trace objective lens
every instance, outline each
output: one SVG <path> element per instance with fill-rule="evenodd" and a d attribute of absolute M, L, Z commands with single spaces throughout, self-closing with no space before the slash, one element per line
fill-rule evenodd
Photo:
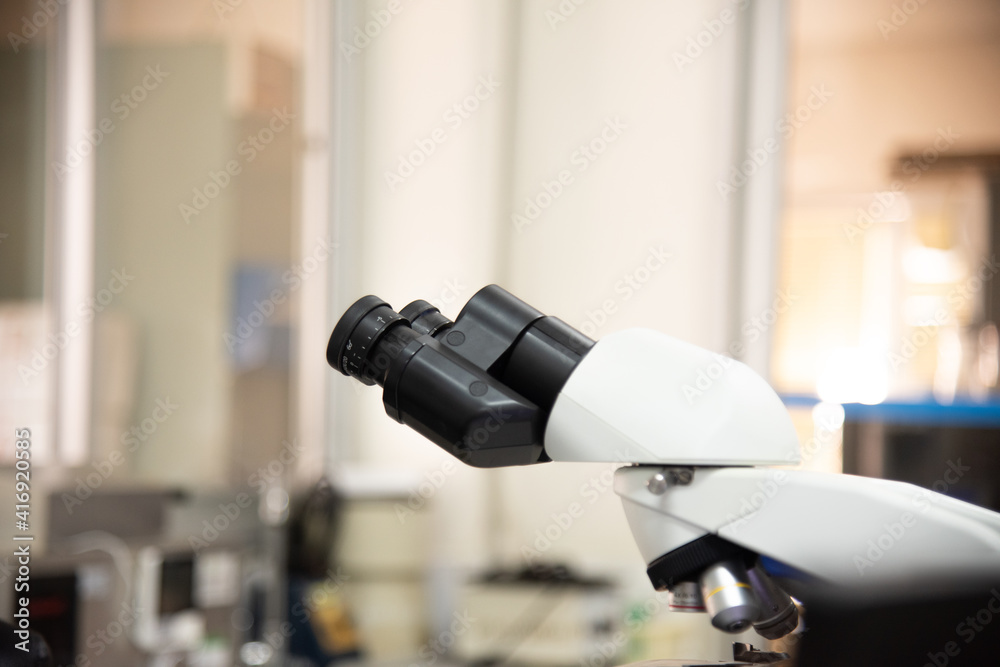
<path fill-rule="evenodd" d="M 684 612 L 691 613 L 705 612 L 706 609 L 699 583 L 690 581 L 688 582 L 680 582 L 669 588 L 669 594 L 668 598 L 670 611 Z"/>
<path fill-rule="evenodd" d="M 409 328 L 407 319 L 396 312 L 385 302 L 372 294 L 358 300 L 348 309 L 335 326 L 327 348 L 327 362 L 344 374 L 355 378 L 367 385 L 381 384 L 391 359 L 411 340 L 419 335 Z"/>
<path fill-rule="evenodd" d="M 745 566 L 735 558 L 709 567 L 701 574 L 700 585 L 705 605 L 713 626 L 726 632 L 735 633 L 745 630 L 761 615 L 756 597 L 748 580 Z"/>
<path fill-rule="evenodd" d="M 795 630 L 798 625 L 799 619 L 798 609 L 789 595 L 774 582 L 758 562 L 747 571 L 749 581 L 760 603 L 761 609 L 761 615 L 754 624 L 755 632 L 768 639 L 777 639 L 785 636 Z"/>

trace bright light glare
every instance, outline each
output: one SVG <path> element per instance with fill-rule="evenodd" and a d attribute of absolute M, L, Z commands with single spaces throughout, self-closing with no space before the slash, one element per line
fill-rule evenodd
<path fill-rule="evenodd" d="M 845 420 L 845 410 L 841 404 L 822 401 L 814 406 L 812 410 L 812 419 L 817 428 L 821 428 L 829 432 L 833 432 L 841 428 Z"/>
<path fill-rule="evenodd" d="M 853 347 L 834 348 L 827 354 L 817 380 L 817 393 L 822 401 L 837 404 L 851 403 L 878 404 L 886 399 L 888 380 L 885 356 L 872 349 Z"/>
<path fill-rule="evenodd" d="M 248 665 L 264 665 L 268 663 L 272 657 L 274 652 L 271 646 L 265 642 L 253 641 L 242 645 L 239 652 L 241 660 Z"/>
<path fill-rule="evenodd" d="M 904 273 L 907 279 L 915 283 L 928 284 L 945 284 L 958 281 L 966 275 L 967 267 L 961 256 L 953 250 L 946 250 L 918 246 L 907 248 L 903 254 L 902 260 Z"/>

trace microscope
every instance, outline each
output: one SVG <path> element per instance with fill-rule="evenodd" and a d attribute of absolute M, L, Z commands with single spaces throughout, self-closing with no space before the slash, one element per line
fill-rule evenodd
<path fill-rule="evenodd" d="M 788 469 L 800 461 L 799 443 L 788 412 L 773 388 L 746 365 L 652 330 L 633 329 L 612 333 L 595 342 L 555 317 L 545 315 L 494 284 L 476 292 L 453 322 L 426 301 L 416 300 L 397 312 L 376 296 L 362 297 L 347 310 L 333 330 L 326 353 L 329 365 L 365 384 L 382 386 L 385 411 L 470 466 L 489 468 L 556 462 L 627 462 L 615 472 L 614 487 L 655 589 L 668 591 L 672 610 L 706 612 L 713 626 L 731 634 L 751 628 L 767 639 L 781 638 L 795 630 L 814 590 L 862 590 L 893 583 L 908 586 L 958 572 L 986 572 L 994 578 L 1000 566 L 1000 514 L 910 484 L 838 474 Z M 696 393 L 691 380 L 702 376 Z"/>

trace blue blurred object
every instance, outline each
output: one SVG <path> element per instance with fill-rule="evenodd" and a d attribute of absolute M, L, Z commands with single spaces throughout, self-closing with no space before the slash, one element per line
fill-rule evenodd
<path fill-rule="evenodd" d="M 283 282 L 282 277 L 285 273 L 282 268 L 273 266 L 239 264 L 234 271 L 232 313 L 224 334 L 224 341 L 236 370 L 247 371 L 269 365 L 288 367 L 290 356 L 290 332 L 286 313 L 293 295 L 291 287 Z"/>
<path fill-rule="evenodd" d="M 918 400 L 902 401 L 887 401 L 872 405 L 853 403 L 843 404 L 846 420 L 856 422 L 878 422 L 923 425 L 987 427 L 1000 427 L 1000 399 L 994 397 L 980 402 L 967 397 L 957 397 L 953 402 L 946 404 L 938 403 L 931 395 Z M 781 398 L 787 407 L 811 407 L 821 402 L 816 396 L 797 394 L 782 394 Z"/>

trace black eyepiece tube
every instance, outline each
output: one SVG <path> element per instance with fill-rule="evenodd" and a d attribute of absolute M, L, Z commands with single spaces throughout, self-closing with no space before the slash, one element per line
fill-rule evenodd
<path fill-rule="evenodd" d="M 326 354 L 328 363 L 344 374 L 355 378 L 367 385 L 374 385 L 385 371 L 385 349 L 380 357 L 383 366 L 381 375 L 370 362 L 377 350 L 380 339 L 393 328 L 408 323 L 400 314 L 396 312 L 385 302 L 372 294 L 360 299 L 349 308 L 337 323 L 331 335 Z"/>
<path fill-rule="evenodd" d="M 372 295 L 361 298 L 346 311 L 333 330 L 327 349 L 327 362 L 339 371 L 368 385 L 383 386 L 383 400 L 388 415 L 410 426 L 470 465 L 481 467 L 522 465 L 547 461 L 542 442 L 550 410 L 567 379 L 594 342 L 556 318 L 546 316 L 496 285 L 489 285 L 473 296 L 453 323 L 428 301 L 416 300 L 397 313 L 386 302 Z"/>
<path fill-rule="evenodd" d="M 399 311 L 401 315 L 410 322 L 410 326 L 419 333 L 435 336 L 443 329 L 451 327 L 454 323 L 441 313 L 437 307 L 424 300 L 415 300 Z"/>

